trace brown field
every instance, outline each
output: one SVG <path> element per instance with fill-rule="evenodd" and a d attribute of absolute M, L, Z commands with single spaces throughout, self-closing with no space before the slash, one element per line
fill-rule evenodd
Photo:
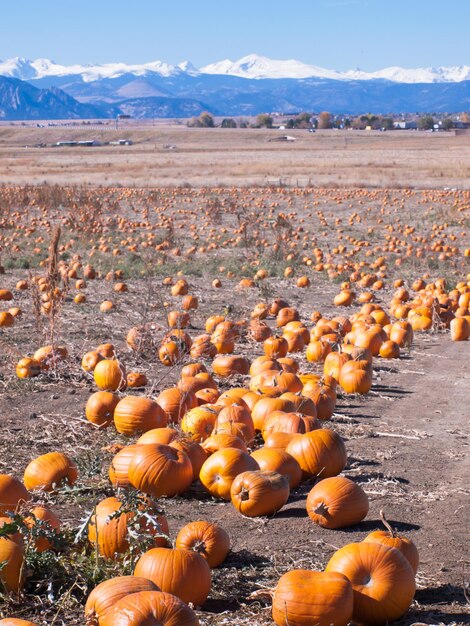
<path fill-rule="evenodd" d="M 272 625 L 270 599 L 252 594 L 275 586 L 281 575 L 292 569 L 323 570 L 335 550 L 380 528 L 381 508 L 398 531 L 416 542 L 420 556 L 416 594 L 408 613 L 394 624 L 468 625 L 470 562 L 468 552 L 468 522 L 470 518 L 469 341 L 451 342 L 445 296 L 470 279 L 470 193 L 462 190 L 444 191 L 429 187 L 466 187 L 470 139 L 448 135 L 386 134 L 298 134 L 295 145 L 268 144 L 272 131 L 202 131 L 175 128 L 118 133 L 141 142 L 123 148 L 27 149 L 20 145 L 64 138 L 63 130 L 0 128 L 0 177 L 7 185 L 0 187 L 1 259 L 0 289 L 11 289 L 13 300 L 1 302 L 1 312 L 15 305 L 23 311 L 11 328 L 0 328 L 0 472 L 21 477 L 32 458 L 57 449 L 73 457 L 80 471 L 77 483 L 51 494 L 35 493 L 34 502 L 48 503 L 62 521 L 61 547 L 39 554 L 28 542 L 25 593 L 0 596 L 0 616 L 21 617 L 45 626 L 83 626 L 83 604 L 92 587 L 106 578 L 132 572 L 142 537 L 133 540 L 130 554 L 110 562 L 99 556 L 78 529 L 99 501 L 116 493 L 107 476 L 116 446 L 132 444 L 137 438 L 120 436 L 112 426 L 99 430 L 84 418 L 85 402 L 97 389 L 92 376 L 81 369 L 82 355 L 109 341 L 128 370 L 147 374 L 148 387 L 128 392 L 152 398 L 179 381 L 182 366 L 193 360 L 186 353 L 170 368 L 160 363 L 156 346 L 145 352 L 131 351 L 125 341 L 129 328 L 152 323 L 158 348 L 167 330 L 167 312 L 181 309 L 181 296 L 172 296 L 163 277 L 186 278 L 200 306 L 190 313 L 189 337 L 203 334 L 208 315 L 222 315 L 233 321 L 249 320 L 255 304 L 283 298 L 295 309 L 310 332 L 312 312 L 319 310 L 324 318 L 360 313 L 360 301 L 345 309 L 332 304 L 345 281 L 357 293 L 370 292 L 375 303 L 389 313 L 397 279 L 402 278 L 412 300 L 432 293 L 431 329 L 416 333 L 412 347 L 402 349 L 400 359 L 373 358 L 372 389 L 365 395 L 347 394 L 339 388 L 333 419 L 322 423 L 342 436 L 349 458 L 343 473 L 363 487 L 371 508 L 365 520 L 348 528 L 329 530 L 314 524 L 306 514 L 306 498 L 316 479 L 311 477 L 292 492 L 286 505 L 274 516 L 251 518 L 240 515 L 231 504 L 212 498 L 198 480 L 182 495 L 158 500 L 169 521 L 171 541 L 187 522 L 203 518 L 219 523 L 229 533 L 233 547 L 226 561 L 212 572 L 212 588 L 206 603 L 197 612 L 201 626 Z M 76 267 L 77 276 L 59 285 L 64 298 L 55 318 L 40 311 L 33 279 L 46 274 L 50 236 L 59 224 L 62 230 L 58 258 L 65 271 Z M 51 341 L 53 331 L 56 344 L 68 347 L 69 359 L 35 377 L 19 381 L 15 374 L 16 361 Z M 255 341 L 243 325 L 234 352 L 251 360 L 263 354 L 263 344 Z M 80 288 L 87 302 L 75 304 L 76 282 L 90 262 L 98 275 Z M 227 379 L 214 375 L 219 391 L 250 384 L 248 375 Z M 322 373 L 324 364 L 307 362 L 304 351 L 293 353 L 301 372 Z M 110 271 L 122 270 L 128 292 L 115 292 L 116 277 L 104 279 Z M 243 289 L 239 281 L 264 268 L 268 276 Z M 330 187 L 289 187 L 270 185 L 277 178 L 291 185 L 298 175 L 299 185 L 331 183 Z M 104 138 L 106 131 L 72 131 L 69 136 Z M 109 298 L 117 305 L 109 314 L 100 312 L 100 303 Z M 429 292 L 413 291 L 413 282 L 423 276 Z M 305 275 L 312 281 L 308 288 L 296 287 L 297 277 Z M 177 152 L 164 152 L 162 144 L 176 143 Z M 279 334 L 274 316 L 267 317 L 267 325 Z M 29 290 L 15 289 L 21 279 L 29 281 Z M 363 281 L 363 276 L 384 281 L 382 286 Z M 211 286 L 215 277 L 221 279 L 221 289 Z M 369 189 L 375 185 L 408 189 Z M 51 185 L 30 186 L 46 179 Z M 211 358 L 202 360 L 211 372 Z M 253 447 L 263 444 L 259 434 Z M 235 187 L 220 188 L 222 181 Z"/>
<path fill-rule="evenodd" d="M 0 126 L 0 183 L 15 184 L 79 184 L 140 187 L 170 185 L 214 186 L 221 185 L 258 185 L 283 184 L 291 186 L 308 186 L 418 188 L 468 188 L 470 177 L 470 135 L 457 136 L 452 133 L 340 131 L 322 131 L 318 132 L 240 129 L 190 129 L 179 125 L 138 126 L 137 122 L 116 131 L 113 127 L 47 128 Z M 134 140 L 134 146 L 81 148 L 34 148 L 39 143 L 51 144 L 63 140 L 97 140 L 102 142 L 122 138 Z M 296 138 L 294 143 L 268 142 L 272 138 L 286 133 Z M 177 146 L 174 151 L 164 147 L 170 145 Z"/>

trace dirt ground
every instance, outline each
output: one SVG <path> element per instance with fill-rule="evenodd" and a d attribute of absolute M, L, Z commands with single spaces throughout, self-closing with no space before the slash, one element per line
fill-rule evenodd
<path fill-rule="evenodd" d="M 116 130 L 112 127 L 46 128 L 0 126 L 0 183 L 21 184 L 76 184 L 137 186 L 186 185 L 196 186 L 285 184 L 290 186 L 325 185 L 338 187 L 411 188 L 468 188 L 470 176 L 470 135 L 457 136 L 452 133 L 433 133 L 410 131 L 321 131 L 311 134 L 304 130 L 220 129 L 191 129 L 184 126 L 159 125 L 153 128 L 128 125 Z M 50 147 L 54 142 L 68 140 L 97 140 L 103 142 L 118 139 L 131 139 L 135 145 L 84 148 Z M 270 140 L 287 133 L 296 139 L 291 143 L 278 143 Z M 36 148 L 42 142 L 49 147 Z"/>
<path fill-rule="evenodd" d="M 398 624 L 443 624 L 461 626 L 470 622 L 469 603 L 470 557 L 468 549 L 468 531 L 470 515 L 469 342 L 451 342 L 448 332 L 417 334 L 412 348 L 395 361 L 374 360 L 374 380 L 371 393 L 364 397 L 339 396 L 335 414 L 327 426 L 339 432 L 345 441 L 349 459 L 345 473 L 364 487 L 371 504 L 367 518 L 355 527 L 332 531 L 315 526 L 306 515 L 305 502 L 313 483 L 305 483 L 291 494 L 288 504 L 273 518 L 246 519 L 229 504 L 213 500 L 197 482 L 184 496 L 160 500 L 169 521 L 172 540 L 183 525 L 199 518 L 219 522 L 230 534 L 233 548 L 226 562 L 213 572 L 213 586 L 208 600 L 198 615 L 202 626 L 230 624 L 234 626 L 271 624 L 269 601 L 250 597 L 260 589 L 274 587 L 281 574 L 293 568 L 323 569 L 335 549 L 353 541 L 361 541 L 370 531 L 381 528 L 379 512 L 382 508 L 393 525 L 417 543 L 421 561 L 417 577 L 418 589 L 411 609 Z M 106 474 L 113 454 L 104 448 L 116 443 L 128 443 L 111 428 L 99 432 L 83 417 L 86 400 L 97 387 L 79 366 L 83 354 L 100 343 L 111 341 L 129 370 L 145 371 L 151 384 L 145 393 L 153 397 L 178 379 L 180 368 L 164 368 L 155 355 L 143 358 L 129 351 L 124 341 L 128 330 L 142 321 L 142 302 L 150 303 L 147 314 L 154 323 L 165 325 L 165 300 L 171 309 L 177 307 L 177 298 L 171 298 L 159 275 L 150 281 L 133 275 L 128 278 L 129 293 L 112 293 L 112 284 L 103 280 L 90 281 L 85 305 L 76 305 L 68 297 L 57 332 L 69 350 L 71 356 L 63 370 L 19 382 L 14 373 L 14 363 L 25 354 L 31 354 L 44 340 L 37 332 L 29 292 L 16 292 L 8 306 L 20 306 L 24 313 L 14 326 L 0 331 L 0 472 L 22 476 L 26 466 L 33 457 L 58 448 L 76 459 L 81 475 L 75 489 L 46 497 L 73 535 L 98 501 L 112 493 Z M 345 312 L 331 305 L 340 284 L 327 280 L 325 274 L 312 274 L 312 286 L 299 290 L 292 279 L 270 278 L 251 289 L 240 290 L 237 278 L 222 277 L 222 289 L 211 289 L 213 266 L 193 260 L 194 274 L 187 273 L 192 293 L 199 298 L 199 309 L 191 314 L 191 336 L 202 333 L 207 316 L 221 312 L 235 319 L 247 317 L 256 303 L 281 297 L 297 308 L 309 329 L 311 312 L 318 309 L 325 317 Z M 30 579 L 24 599 L 9 598 L 0 608 L 0 615 L 13 615 L 45 624 L 76 626 L 83 623 L 83 599 L 90 590 L 72 579 L 57 589 L 57 573 L 45 565 L 49 579 Z M 399 205 L 417 228 L 425 216 L 420 232 L 432 227 L 431 215 L 443 222 L 448 214 L 455 222 L 455 233 L 463 227 L 452 213 L 452 200 L 435 201 L 430 215 L 417 195 Z M 361 205 L 346 197 L 337 205 L 329 196 L 318 200 L 326 213 L 345 218 L 355 208 L 364 213 L 368 204 L 379 207 L 381 198 L 373 198 Z M 386 289 L 375 294 L 386 309 L 393 293 L 392 272 L 410 275 L 428 267 L 411 258 L 408 265 L 392 271 Z M 1 287 L 11 289 L 28 273 L 13 266 L 0 279 Z M 244 338 L 235 351 L 252 359 L 262 354 L 262 345 Z M 98 313 L 99 303 L 111 296 L 116 300 L 117 310 L 107 315 Z M 313 366 L 298 356 L 302 371 L 321 371 L 321 366 Z M 242 378 L 231 382 L 219 380 L 221 390 L 243 383 Z M 367 223 L 354 225 L 355 235 L 368 227 Z M 452 271 L 461 273 L 465 265 L 454 264 Z M 358 305 L 346 310 L 349 316 L 360 309 Z M 438 277 L 443 267 L 436 265 L 433 270 Z M 281 195 L 276 202 L 285 202 L 287 196 Z M 323 235 L 312 221 L 312 229 Z"/>

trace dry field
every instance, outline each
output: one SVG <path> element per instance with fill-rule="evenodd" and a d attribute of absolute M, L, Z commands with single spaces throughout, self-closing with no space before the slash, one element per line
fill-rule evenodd
<path fill-rule="evenodd" d="M 90 128 L 25 128 L 2 125 L 0 129 L 0 183 L 19 184 L 82 184 L 112 186 L 120 185 L 140 187 L 170 185 L 214 186 L 221 185 L 255 185 L 284 184 L 292 186 L 306 186 L 418 188 L 468 188 L 470 177 L 470 135 L 456 136 L 452 133 L 337 131 L 321 131 L 311 135 L 306 131 L 214 129 L 189 129 L 183 126 L 161 126 L 140 128 L 129 125 L 117 130 L 97 126 Z M 63 140 L 97 140 L 102 142 L 121 138 L 134 140 L 134 146 L 81 148 L 34 148 L 39 143 L 51 144 Z M 268 140 L 286 133 L 296 138 L 295 143 L 276 143 Z M 165 146 L 177 146 L 172 151 Z"/>
<path fill-rule="evenodd" d="M 0 180 L 16 185 L 0 187 L 1 261 L 0 289 L 11 290 L 12 300 L 1 302 L 0 312 L 16 306 L 23 311 L 11 327 L 0 327 L 0 472 L 21 478 L 30 460 L 55 449 L 72 457 L 80 470 L 76 483 L 51 493 L 35 492 L 34 503 L 48 504 L 62 521 L 59 548 L 40 553 L 27 543 L 25 592 L 0 596 L 0 617 L 13 616 L 50 626 L 84 624 L 83 609 L 86 596 L 101 580 L 132 571 L 142 539 L 139 535 L 124 558 L 107 561 L 91 546 L 81 528 L 99 501 L 116 493 L 108 478 L 108 468 L 118 447 L 136 442 L 137 436 L 125 437 L 113 428 L 98 429 L 85 418 L 85 403 L 97 389 L 92 375 L 81 368 L 82 355 L 104 343 L 113 343 L 118 360 L 130 371 L 146 373 L 147 387 L 118 392 L 153 398 L 179 381 L 182 367 L 195 359 L 183 352 L 169 368 L 159 360 L 158 351 L 168 330 L 167 313 L 182 309 L 182 296 L 171 295 L 171 283 L 185 277 L 198 303 L 185 330 L 192 339 L 205 332 L 206 318 L 217 314 L 240 324 L 234 352 L 251 362 L 263 354 L 263 343 L 253 339 L 249 324 L 255 306 L 282 298 L 295 308 L 308 331 L 315 329 L 312 313 L 318 310 L 324 319 L 361 314 L 368 328 L 374 324 L 358 298 L 347 308 L 332 304 L 335 295 L 349 287 L 358 296 L 364 292 L 396 322 L 395 296 L 400 279 L 409 294 L 407 317 L 415 326 L 414 340 L 395 360 L 374 356 L 371 391 L 349 394 L 338 386 L 334 415 L 321 425 L 343 437 L 349 459 L 343 473 L 364 489 L 371 507 L 365 520 L 335 531 L 315 525 L 306 513 L 306 499 L 316 480 L 312 476 L 292 491 L 286 505 L 275 515 L 245 518 L 231 504 L 212 497 L 198 480 L 180 496 L 159 499 L 169 523 L 171 541 L 190 520 L 205 519 L 219 523 L 230 535 L 232 549 L 224 563 L 212 571 L 212 590 L 197 614 L 201 626 L 272 624 L 270 599 L 252 594 L 275 586 L 281 575 L 293 569 L 323 570 L 335 550 L 381 528 L 381 508 L 399 533 L 415 541 L 421 556 L 412 608 L 396 624 L 469 624 L 470 562 L 468 553 L 469 487 L 469 341 L 452 341 L 448 327 L 454 314 L 465 315 L 453 302 L 468 291 L 470 261 L 470 194 L 466 191 L 248 187 L 249 182 L 265 183 L 275 177 L 304 178 L 312 183 L 423 186 L 465 187 L 469 153 L 468 138 L 422 135 L 352 135 L 346 147 L 342 134 L 301 135 L 294 145 L 268 144 L 269 132 L 213 132 L 199 139 L 198 132 L 179 128 L 131 135 L 138 143 L 129 147 L 64 150 L 21 148 L 43 129 L 0 130 Z M 51 235 L 61 226 L 58 258 L 63 274 L 73 272 L 58 287 L 61 299 L 56 314 L 47 314 L 47 301 L 34 285 L 47 273 Z M 53 331 L 56 345 L 67 346 L 69 357 L 33 378 L 18 379 L 14 371 L 18 360 L 50 342 Z M 153 324 L 155 346 L 145 352 L 131 350 L 125 341 L 130 328 Z M 304 347 L 291 354 L 302 373 L 323 374 L 323 362 L 307 362 Z M 238 374 L 229 379 L 213 374 L 219 392 L 250 384 L 250 376 Z M 87 182 L 79 187 L 19 186 L 47 179 L 51 183 Z M 430 327 L 422 333 L 413 315 L 431 319 Z M 274 333 L 282 334 L 274 315 L 264 320 Z M 97 275 L 76 288 L 91 264 Z M 45 130 L 39 141 L 61 136 L 58 130 Z M 148 188 L 158 182 L 193 186 Z M 107 313 L 99 310 L 105 299 L 116 305 Z M 165 153 L 163 144 L 176 143 L 178 152 Z M 301 275 L 311 282 L 305 289 L 296 285 Z M 225 188 L 209 185 L 223 182 L 244 186 Z M 199 358 L 212 373 L 212 358 Z M 87 297 L 81 304 L 73 301 L 78 291 Z M 115 291 L 115 284 L 124 281 L 128 291 Z M 27 280 L 29 289 L 16 288 L 20 280 Z M 250 448 L 263 445 L 259 433 Z M 343 325 L 334 342 L 343 342 Z"/>

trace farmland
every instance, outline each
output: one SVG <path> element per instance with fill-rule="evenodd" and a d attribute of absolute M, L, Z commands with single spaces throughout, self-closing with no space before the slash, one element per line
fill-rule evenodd
<path fill-rule="evenodd" d="M 114 458 L 154 426 L 121 425 L 116 416 L 98 425 L 85 416 L 86 403 L 99 389 L 112 390 L 120 401 L 127 396 L 155 401 L 190 453 L 191 467 L 209 433 L 195 433 L 185 426 L 185 415 L 198 404 L 228 409 L 232 400 L 249 417 L 216 422 L 216 437 L 237 437 L 240 448 L 260 449 L 270 432 L 262 418 L 253 421 L 259 400 L 290 393 L 289 426 L 272 431 L 305 437 L 323 429 L 343 443 L 349 460 L 337 471 L 363 489 L 370 511 L 355 522 L 335 529 L 320 526 L 309 518 L 305 500 L 325 468 L 304 472 L 280 510 L 250 517 L 211 492 L 197 472 L 185 487 L 156 496 L 168 522 L 167 540 L 174 542 L 181 528 L 198 519 L 217 523 L 229 534 L 231 549 L 223 563 L 214 569 L 207 601 L 194 603 L 200 626 L 272 624 L 270 594 L 282 575 L 296 569 L 323 571 L 336 551 L 383 528 L 381 510 L 399 534 L 416 543 L 420 561 L 412 605 L 396 623 L 459 624 L 468 623 L 468 548 L 469 488 L 468 375 L 470 322 L 470 192 L 466 190 L 470 154 L 469 137 L 420 134 L 307 134 L 293 131 L 293 145 L 269 143 L 272 131 L 203 131 L 173 128 L 122 131 L 120 136 L 134 140 L 133 146 L 85 148 L 24 148 L 65 137 L 59 129 L 0 128 L 1 309 L 10 315 L 0 329 L 1 472 L 22 480 L 30 461 L 55 450 L 72 459 L 78 475 L 48 489 L 31 487 L 32 499 L 9 513 L 15 527 L 1 536 L 23 533 L 23 581 L 0 601 L 0 615 L 18 617 L 39 624 L 83 624 L 85 599 L 97 584 L 115 576 L 133 574 L 135 563 L 156 538 L 138 530 L 118 558 L 106 558 L 88 531 L 100 501 L 117 496 L 137 515 L 150 503 L 138 501 L 136 486 L 112 484 L 107 475 Z M 21 522 L 37 504 L 50 508 L 61 522 L 50 549 L 38 551 L 34 533 Z M 142 387 L 103 384 L 93 370 L 117 361 L 125 372 L 144 375 Z M 364 387 L 350 389 L 341 370 L 349 362 L 361 364 Z M 52 344 L 55 348 L 25 365 L 26 376 L 18 377 L 17 362 Z M 162 392 L 181 390 L 177 412 L 165 410 Z M 109 131 L 72 130 L 66 137 L 101 138 Z M 330 414 L 324 414 L 318 390 L 334 400 Z M 327 369 L 334 353 L 345 358 L 337 372 Z M 268 341 L 273 336 L 284 337 L 287 355 Z M 263 355 L 270 355 L 269 369 L 251 370 Z M 139 491 L 155 496 L 154 486 Z"/>

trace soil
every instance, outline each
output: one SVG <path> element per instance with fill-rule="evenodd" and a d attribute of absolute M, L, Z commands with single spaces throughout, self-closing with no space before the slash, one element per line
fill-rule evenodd
<path fill-rule="evenodd" d="M 313 483 L 305 483 L 291 494 L 287 505 L 273 518 L 244 518 L 230 504 L 213 500 L 197 482 L 185 496 L 160 500 L 170 524 L 171 539 L 187 522 L 205 518 L 219 523 L 231 534 L 232 550 L 224 565 L 214 570 L 212 592 L 198 615 L 202 626 L 229 624 L 233 626 L 271 624 L 269 599 L 252 594 L 275 586 L 281 574 L 295 568 L 322 570 L 336 548 L 364 539 L 369 532 L 381 528 L 380 513 L 382 509 L 394 527 L 417 543 L 420 555 L 416 595 L 412 607 L 399 624 L 404 626 L 412 623 L 462 625 L 470 623 L 469 597 L 470 562 L 468 532 L 470 515 L 469 342 L 452 342 L 447 331 L 416 334 L 413 347 L 398 360 L 374 359 L 374 380 L 372 391 L 366 397 L 339 395 L 335 415 L 327 425 L 343 436 L 350 459 L 344 473 L 359 483 L 370 497 L 370 510 L 366 520 L 353 527 L 334 531 L 317 527 L 307 516 L 304 503 Z M 29 292 L 15 292 L 14 301 L 7 304 L 22 307 L 23 315 L 12 328 L 0 329 L 0 472 L 22 477 L 26 465 L 36 456 L 57 449 L 75 458 L 81 474 L 76 488 L 46 497 L 66 528 L 75 532 L 96 503 L 113 492 L 106 478 L 112 456 L 111 445 L 133 442 L 117 435 L 113 427 L 100 432 L 84 419 L 84 408 L 89 394 L 96 390 L 92 378 L 79 368 L 82 355 L 102 342 L 113 342 L 128 371 L 144 371 L 151 383 L 144 393 L 153 397 L 178 380 L 180 367 L 164 368 L 153 353 L 145 358 L 129 351 L 124 340 L 129 329 L 147 318 L 164 328 L 166 311 L 177 307 L 178 299 L 170 297 L 160 278 L 150 281 L 139 278 L 128 279 L 129 293 L 112 293 L 112 283 L 103 280 L 89 281 L 86 304 L 76 305 L 68 298 L 56 332 L 71 354 L 64 367 L 28 380 L 17 380 L 13 367 L 18 360 L 44 343 L 36 327 Z M 326 316 L 345 312 L 330 305 L 340 285 L 326 280 L 323 274 L 314 274 L 311 288 L 296 289 L 295 281 L 272 277 L 256 288 L 240 290 L 237 281 L 222 277 L 222 289 L 208 288 L 213 276 L 190 276 L 191 293 L 199 297 L 199 309 L 191 314 L 191 336 L 203 333 L 205 319 L 212 314 L 225 314 L 234 319 L 246 317 L 257 302 L 281 297 L 297 308 L 309 329 L 312 310 L 319 310 Z M 12 615 L 55 626 L 83 624 L 83 602 L 90 589 L 71 580 L 57 592 L 54 587 L 55 569 L 45 566 L 53 588 L 47 590 L 47 581 L 30 580 L 23 598 L 10 597 L 0 604 L 0 616 Z M 252 359 L 262 354 L 262 346 L 246 339 L 237 344 L 236 352 Z M 1 277 L 1 287 L 12 289 L 27 272 L 15 269 Z M 111 296 L 118 305 L 111 314 L 98 313 L 99 303 Z M 377 294 L 379 303 L 387 307 L 393 292 L 390 279 L 387 288 Z M 221 391 L 244 382 L 240 379 L 233 381 L 218 380 Z M 321 370 L 298 356 L 302 371 Z M 333 207 L 334 215 L 346 216 L 352 209 Z M 359 310 L 359 305 L 346 310 L 347 316 Z M 410 219 L 416 217 L 408 206 Z"/>

